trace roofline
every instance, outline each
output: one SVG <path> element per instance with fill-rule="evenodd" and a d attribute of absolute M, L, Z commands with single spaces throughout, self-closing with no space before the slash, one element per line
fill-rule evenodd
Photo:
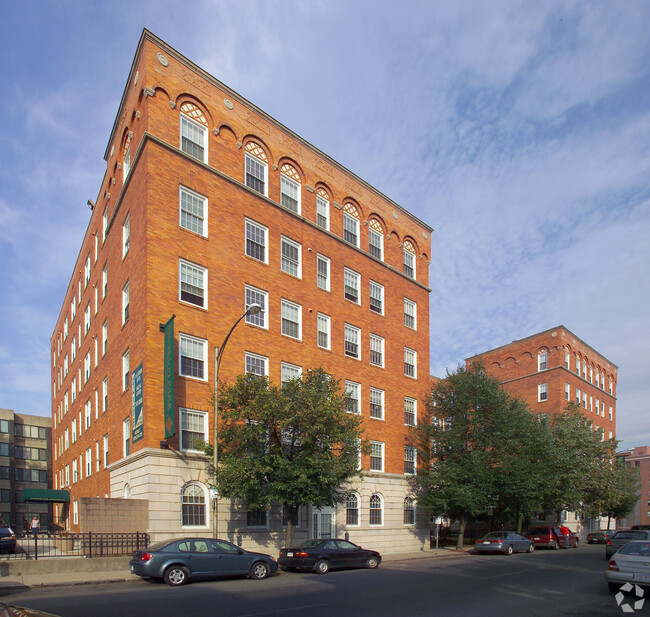
<path fill-rule="evenodd" d="M 508 343 L 464 359 L 466 363 L 474 359 L 489 353 L 491 353 L 508 347 L 514 343 L 519 343 L 551 332 L 556 330 L 561 329 L 572 336 L 579 341 L 586 347 L 605 360 L 617 369 L 620 367 L 612 362 L 605 356 L 561 324 L 560 325 L 528 336 L 521 339 L 516 339 Z"/>
<path fill-rule="evenodd" d="M 108 161 L 108 149 L 114 138 L 115 133 L 127 95 L 128 86 L 131 82 L 146 39 L 157 45 L 191 70 L 199 74 L 202 78 L 227 92 L 228 96 L 236 100 L 241 104 L 248 107 L 278 129 L 284 132 L 328 162 L 383 199 L 413 221 L 425 228 L 429 232 L 434 232 L 433 228 L 364 180 L 309 142 L 298 135 L 261 109 L 208 73 L 144 27 L 139 42 L 113 125 L 104 155 L 104 160 Z"/>

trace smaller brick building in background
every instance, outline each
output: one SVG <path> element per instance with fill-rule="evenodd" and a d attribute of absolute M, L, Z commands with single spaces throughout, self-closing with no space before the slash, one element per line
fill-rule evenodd
<path fill-rule="evenodd" d="M 634 509 L 627 517 L 618 521 L 619 527 L 628 528 L 633 525 L 650 525 L 650 447 L 645 446 L 623 451 L 617 453 L 617 457 L 623 457 L 626 466 L 638 469 L 639 475 L 639 482 L 637 490 L 638 499 Z"/>

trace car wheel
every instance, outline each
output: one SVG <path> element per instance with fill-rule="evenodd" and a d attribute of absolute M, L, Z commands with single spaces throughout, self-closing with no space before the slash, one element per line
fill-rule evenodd
<path fill-rule="evenodd" d="M 179 586 L 183 585 L 188 581 L 189 575 L 187 568 L 180 566 L 171 566 L 165 570 L 163 579 L 166 584 L 173 586 Z"/>
<path fill-rule="evenodd" d="M 579 544 L 579 540 L 577 538 L 574 546 L 575 549 L 577 549 Z"/>
<path fill-rule="evenodd" d="M 260 580 L 264 579 L 269 576 L 270 571 L 269 567 L 266 563 L 262 562 L 257 562 L 252 565 L 250 572 L 250 579 Z"/>
<path fill-rule="evenodd" d="M 505 554 L 509 556 L 513 554 L 513 549 L 512 545 L 509 545 L 506 550 L 505 553 Z"/>
<path fill-rule="evenodd" d="M 549 547 L 553 550 L 559 550 L 559 546 L 557 542 L 553 542 L 553 544 Z"/>
<path fill-rule="evenodd" d="M 620 589 L 621 585 L 616 583 L 610 582 L 608 582 L 608 588 L 611 593 L 617 593 Z"/>
<path fill-rule="evenodd" d="M 366 567 L 370 569 L 375 569 L 378 567 L 379 563 L 379 559 L 375 556 L 369 556 L 367 560 Z"/>
<path fill-rule="evenodd" d="M 528 553 L 533 553 L 535 549 L 535 545 L 532 543 L 531 543 L 527 550 Z"/>
<path fill-rule="evenodd" d="M 325 574 L 329 572 L 330 566 L 329 562 L 325 559 L 321 559 L 316 562 L 316 563 L 314 567 L 316 573 L 321 574 Z"/>

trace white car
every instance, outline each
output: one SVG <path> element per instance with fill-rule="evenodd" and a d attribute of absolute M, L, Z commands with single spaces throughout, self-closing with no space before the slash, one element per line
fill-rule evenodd
<path fill-rule="evenodd" d="M 629 542 L 618 550 L 610 559 L 608 563 L 605 575 L 609 588 L 611 592 L 617 592 L 621 586 L 627 583 L 635 584 L 641 586 L 650 586 L 650 540 L 634 540 Z"/>

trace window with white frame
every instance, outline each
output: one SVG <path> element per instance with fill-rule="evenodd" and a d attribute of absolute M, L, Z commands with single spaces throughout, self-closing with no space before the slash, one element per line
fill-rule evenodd
<path fill-rule="evenodd" d="M 409 446 L 404 446 L 404 473 L 412 475 L 416 473 L 416 461 L 417 453 L 416 448 Z"/>
<path fill-rule="evenodd" d="M 77 438 L 77 421 L 75 417 L 72 421 L 71 426 L 71 437 L 73 445 L 76 442 Z"/>
<path fill-rule="evenodd" d="M 94 311 L 97 315 L 99 302 L 98 301 L 98 290 L 96 285 L 94 285 L 93 295 L 94 297 Z"/>
<path fill-rule="evenodd" d="M 570 353 L 567 351 L 565 351 L 565 368 L 568 370 L 570 370 Z"/>
<path fill-rule="evenodd" d="M 360 305 L 360 274 L 347 268 L 344 268 L 344 298 Z"/>
<path fill-rule="evenodd" d="M 129 281 L 127 281 L 122 290 L 122 325 L 126 324 L 129 319 L 130 294 Z"/>
<path fill-rule="evenodd" d="M 589 380 L 593 385 L 593 367 L 591 366 L 589 366 Z"/>
<path fill-rule="evenodd" d="M 301 278 L 301 245 L 298 243 L 286 237 L 281 236 L 281 269 L 282 271 L 298 278 Z"/>
<path fill-rule="evenodd" d="M 131 422 L 129 417 L 123 421 L 123 456 L 127 456 L 130 454 L 131 436 Z"/>
<path fill-rule="evenodd" d="M 280 180 L 280 185 L 281 197 L 280 204 L 298 214 L 301 212 L 300 185 L 300 178 L 296 170 L 291 165 L 285 164 L 281 167 Z"/>
<path fill-rule="evenodd" d="M 202 308 L 207 309 L 207 269 L 187 261 L 179 259 L 179 300 Z"/>
<path fill-rule="evenodd" d="M 583 361 L 582 370 L 582 375 L 583 379 L 587 380 L 587 361 L 585 360 Z"/>
<path fill-rule="evenodd" d="M 538 384 L 538 402 L 546 401 L 548 398 L 548 383 Z"/>
<path fill-rule="evenodd" d="M 130 246 L 130 214 L 127 214 L 122 226 L 122 257 L 125 257 L 129 250 Z"/>
<path fill-rule="evenodd" d="M 181 142 L 181 150 L 193 157 L 202 162 L 207 163 L 207 130 L 205 118 L 196 106 L 186 103 L 181 108 L 180 122 Z M 193 118 L 188 117 L 183 111 L 191 113 Z M 202 120 L 201 125 L 195 120 Z"/>
<path fill-rule="evenodd" d="M 587 393 L 585 392 L 583 392 L 583 406 L 586 410 L 587 406 Z"/>
<path fill-rule="evenodd" d="M 104 210 L 102 217 L 102 243 L 104 243 L 106 239 L 107 232 L 108 226 L 108 208 L 107 206 Z"/>
<path fill-rule="evenodd" d="M 404 498 L 403 513 L 403 517 L 404 525 L 408 525 L 411 526 L 415 525 L 416 520 L 415 511 L 415 500 L 412 496 L 408 496 Z"/>
<path fill-rule="evenodd" d="M 245 249 L 246 255 L 264 263 L 268 263 L 268 255 L 267 251 L 268 243 L 268 229 L 265 227 L 246 218 L 245 229 L 246 244 Z"/>
<path fill-rule="evenodd" d="M 107 320 L 105 320 L 102 325 L 102 356 L 103 356 L 107 353 L 107 349 L 108 329 Z"/>
<path fill-rule="evenodd" d="M 185 377 L 206 381 L 207 379 L 207 341 L 184 334 L 179 334 L 179 375 Z"/>
<path fill-rule="evenodd" d="M 281 362 L 281 383 L 283 384 L 289 381 L 296 379 L 300 377 L 302 373 L 302 367 L 298 366 L 284 362 Z"/>
<path fill-rule="evenodd" d="M 102 271 L 102 299 L 106 298 L 107 290 L 108 275 L 107 270 L 107 264 L 105 264 Z"/>
<path fill-rule="evenodd" d="M 268 166 L 266 160 L 266 156 L 259 145 L 249 142 L 246 147 L 247 151 L 245 155 L 245 185 L 262 195 L 267 196 L 267 178 Z"/>
<path fill-rule="evenodd" d="M 102 384 L 102 412 L 106 412 L 108 408 L 108 377 L 104 377 Z"/>
<path fill-rule="evenodd" d="M 109 445 L 108 434 L 107 434 L 103 436 L 103 457 L 104 467 L 107 467 L 109 463 L 109 456 L 108 458 L 109 450 Z"/>
<path fill-rule="evenodd" d="M 268 292 L 246 285 L 245 288 L 245 310 L 248 310 L 249 307 L 254 304 L 258 304 L 261 308 L 261 312 L 254 314 L 247 314 L 245 318 L 246 323 L 268 329 L 268 314 L 267 310 L 268 300 Z"/>
<path fill-rule="evenodd" d="M 72 479 L 73 483 L 75 483 L 79 481 L 78 467 L 78 463 L 76 457 L 72 462 Z"/>
<path fill-rule="evenodd" d="M 207 523 L 207 503 L 205 491 L 198 483 L 190 483 L 183 487 L 181 494 L 181 523 L 182 527 L 205 527 Z"/>
<path fill-rule="evenodd" d="M 369 302 L 370 310 L 379 314 L 383 315 L 384 309 L 384 287 L 381 285 L 373 281 L 369 281 Z"/>
<path fill-rule="evenodd" d="M 370 387 L 370 417 L 375 419 L 384 420 L 384 391 L 378 388 Z"/>
<path fill-rule="evenodd" d="M 92 412 L 92 404 L 91 399 L 88 399 L 84 406 L 84 429 L 87 430 L 91 427 Z"/>
<path fill-rule="evenodd" d="M 370 334 L 370 364 L 381 367 L 385 366 L 384 365 L 384 339 L 378 335 Z"/>
<path fill-rule="evenodd" d="M 301 325 L 302 309 L 301 305 L 282 299 L 281 302 L 281 331 L 283 335 L 300 340 L 301 338 Z"/>
<path fill-rule="evenodd" d="M 84 334 L 87 334 L 90 328 L 91 322 L 91 308 L 90 303 L 88 303 L 85 309 L 84 314 Z"/>
<path fill-rule="evenodd" d="M 547 370 L 548 362 L 548 356 L 547 352 L 543 351 L 538 353 L 538 371 L 542 371 Z"/>
<path fill-rule="evenodd" d="M 96 466 L 95 468 L 96 472 L 99 472 L 101 467 L 100 449 L 99 445 L 99 441 L 95 441 L 95 456 Z"/>
<path fill-rule="evenodd" d="M 316 203 L 317 207 L 316 212 L 316 222 L 318 226 L 326 230 L 329 230 L 329 195 L 322 189 L 318 189 Z"/>
<path fill-rule="evenodd" d="M 383 232 L 381 225 L 376 219 L 370 220 L 369 229 L 369 254 L 376 258 L 383 261 L 383 238 L 384 240 Z"/>
<path fill-rule="evenodd" d="M 64 321 L 64 339 L 67 339 L 68 333 L 68 329 L 69 327 L 68 322 L 68 318 L 66 317 Z"/>
<path fill-rule="evenodd" d="M 579 406 L 581 403 L 581 390 L 577 388 L 576 389 L 576 404 Z"/>
<path fill-rule="evenodd" d="M 125 149 L 123 160 L 123 183 L 125 182 L 129 174 L 131 166 L 130 153 L 130 146 L 127 145 Z"/>
<path fill-rule="evenodd" d="M 77 346 L 76 341 L 76 337 L 73 337 L 71 343 L 70 354 L 71 358 L 71 362 L 75 362 L 74 361 L 76 357 Z"/>
<path fill-rule="evenodd" d="M 346 356 L 357 359 L 360 359 L 360 336 L 361 332 L 360 329 L 349 324 L 345 324 L 344 329 L 344 352 Z"/>
<path fill-rule="evenodd" d="M 348 413 L 359 414 L 361 413 L 361 388 L 360 384 L 349 380 L 345 380 L 345 387 L 344 391 L 345 401 L 345 408 Z"/>
<path fill-rule="evenodd" d="M 260 376 L 268 376 L 268 359 L 269 358 L 248 352 L 245 352 L 245 373 Z"/>
<path fill-rule="evenodd" d="M 207 219 L 208 212 L 207 203 L 207 198 L 200 195 L 180 185 L 179 210 L 179 226 L 204 237 L 208 236 Z"/>
<path fill-rule="evenodd" d="M 84 270 L 84 288 L 87 287 L 91 274 L 91 258 L 89 253 L 85 261 Z"/>
<path fill-rule="evenodd" d="M 414 350 L 405 347 L 404 352 L 404 374 L 409 377 L 417 378 L 417 352 Z"/>
<path fill-rule="evenodd" d="M 72 379 L 71 384 L 71 402 L 74 403 L 76 399 L 77 395 L 77 378 L 75 375 Z"/>
<path fill-rule="evenodd" d="M 403 245 L 403 272 L 411 278 L 416 278 L 416 260 L 415 249 L 413 245 L 407 239 Z"/>
<path fill-rule="evenodd" d="M 575 367 L 576 373 L 579 377 L 580 375 L 580 364 L 581 364 L 580 360 L 578 356 L 576 356 L 575 361 Z"/>
<path fill-rule="evenodd" d="M 73 295 L 71 302 L 71 308 L 70 306 L 71 315 L 70 319 L 72 323 L 73 322 L 76 316 L 76 309 L 77 305 L 75 296 Z"/>
<path fill-rule="evenodd" d="M 360 524 L 359 507 L 360 499 L 358 494 L 354 493 L 349 493 L 346 498 L 346 526 L 357 526 Z"/>
<path fill-rule="evenodd" d="M 318 312 L 317 324 L 318 346 L 324 349 L 330 349 L 330 316 Z"/>
<path fill-rule="evenodd" d="M 208 418 L 206 412 L 179 408 L 181 429 L 180 449 L 183 451 L 202 451 L 201 446 L 208 441 Z"/>
<path fill-rule="evenodd" d="M 373 471 L 384 472 L 384 442 L 370 441 L 370 470 Z"/>
<path fill-rule="evenodd" d="M 383 500 L 381 496 L 377 494 L 373 494 L 370 498 L 369 505 L 369 521 L 370 525 L 379 526 L 383 524 Z"/>
<path fill-rule="evenodd" d="M 613 421 L 613 407 L 611 406 L 609 406 L 609 420 L 612 421 Z"/>
<path fill-rule="evenodd" d="M 590 411 L 593 412 L 593 396 L 591 396 L 590 395 L 589 400 Z M 596 412 L 598 412 L 598 399 L 596 399 Z"/>
<path fill-rule="evenodd" d="M 129 388 L 130 382 L 130 359 L 129 350 L 127 349 L 124 353 L 122 357 L 122 378 L 123 376 L 122 384 L 122 388 L 124 392 Z"/>
<path fill-rule="evenodd" d="M 63 374 L 65 378 L 68 375 L 69 369 L 68 357 L 66 353 L 65 359 L 64 357 Z"/>
<path fill-rule="evenodd" d="M 317 287 L 326 291 L 330 291 L 330 259 L 318 253 L 317 258 Z"/>
<path fill-rule="evenodd" d="M 357 247 L 359 247 L 359 219 L 347 211 L 343 213 L 343 222 L 344 240 Z M 346 209 L 354 211 L 356 214 L 356 209 L 347 204 Z"/>
<path fill-rule="evenodd" d="M 595 373 L 596 381 L 596 387 L 599 388 L 600 388 L 600 374 L 598 370 L 597 369 Z"/>
<path fill-rule="evenodd" d="M 404 423 L 409 426 L 415 426 L 417 421 L 417 400 L 409 397 L 404 397 Z"/>
<path fill-rule="evenodd" d="M 611 377 L 609 380 L 609 394 L 613 396 L 613 381 Z"/>
<path fill-rule="evenodd" d="M 90 476 L 92 473 L 92 448 L 88 448 L 85 452 L 85 473 L 86 477 Z"/>
<path fill-rule="evenodd" d="M 565 382 L 565 399 L 568 401 L 570 401 L 570 384 Z"/>

